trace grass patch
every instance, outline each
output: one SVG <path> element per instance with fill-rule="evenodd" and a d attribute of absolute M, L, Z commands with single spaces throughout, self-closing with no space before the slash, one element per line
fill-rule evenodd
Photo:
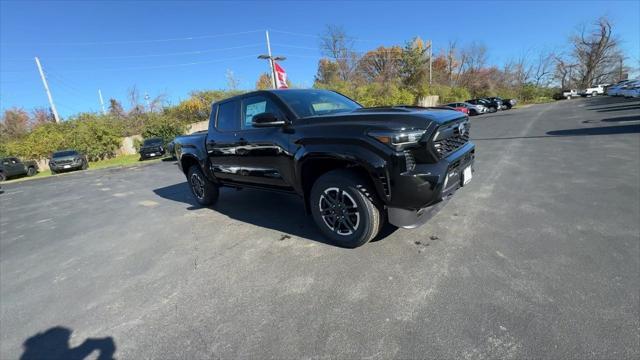
<path fill-rule="evenodd" d="M 124 166 L 131 166 L 142 163 L 153 163 L 161 161 L 162 158 L 147 160 L 143 162 L 139 161 L 140 155 L 138 154 L 133 154 L 129 155 L 123 155 L 108 159 L 92 162 L 90 162 L 88 171 L 99 169 Z M 23 177 L 11 179 L 4 183 L 12 183 L 47 177 L 52 176 L 50 169 L 41 169 L 37 174 L 31 177 Z M 76 171 L 72 171 L 66 172 L 59 174 L 61 175 L 74 173 Z"/>

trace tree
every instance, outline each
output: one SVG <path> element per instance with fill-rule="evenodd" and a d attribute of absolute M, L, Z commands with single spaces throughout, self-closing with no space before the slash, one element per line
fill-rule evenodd
<path fill-rule="evenodd" d="M 229 91 L 237 91 L 239 87 L 240 82 L 239 80 L 231 69 L 227 69 L 225 73 L 225 75 L 227 82 L 227 87 Z"/>
<path fill-rule="evenodd" d="M 612 24 L 607 18 L 603 17 L 595 22 L 592 30 L 589 33 L 584 26 L 579 34 L 572 36 L 571 41 L 573 49 L 573 55 L 578 65 L 576 70 L 579 81 L 579 85 L 584 88 L 597 84 L 602 83 L 615 77 L 622 58 L 618 39 L 612 35 Z"/>
<path fill-rule="evenodd" d="M 123 118 L 127 115 L 126 114 L 120 102 L 113 98 L 109 99 L 109 104 L 108 111 L 110 115 L 116 118 Z"/>
<path fill-rule="evenodd" d="M 317 73 L 315 77 L 315 83 L 318 85 L 325 85 L 334 84 L 341 80 L 339 73 L 339 65 L 335 62 L 325 58 L 319 60 Z"/>
<path fill-rule="evenodd" d="M 136 85 L 129 89 L 127 95 L 130 105 L 129 115 L 139 115 L 145 113 L 145 107 L 140 102 L 140 95 Z"/>
<path fill-rule="evenodd" d="M 388 48 L 381 46 L 374 50 L 368 52 L 359 60 L 357 69 L 358 73 L 362 75 L 365 81 L 370 82 L 374 81 L 387 83 L 398 79 L 401 70 L 403 50 L 398 46 L 393 46 Z"/>
<path fill-rule="evenodd" d="M 262 73 L 258 79 L 256 83 L 256 89 L 258 90 L 262 90 L 271 89 L 272 87 L 272 83 L 271 76 L 267 73 Z"/>
<path fill-rule="evenodd" d="M 32 126 L 37 126 L 42 124 L 56 122 L 52 112 L 50 108 L 39 107 L 32 110 Z"/>
<path fill-rule="evenodd" d="M 20 108 L 13 108 L 5 110 L 5 111 L 2 117 L 2 121 L 0 129 L 2 131 L 3 137 L 6 137 L 10 140 L 19 138 L 27 134 L 29 130 L 29 124 L 30 120 L 29 115 L 24 109 Z"/>
<path fill-rule="evenodd" d="M 417 89 L 428 82 L 428 59 L 424 42 L 418 37 L 417 37 L 405 45 L 402 56 L 401 74 L 404 85 L 408 87 L 408 88 Z"/>
<path fill-rule="evenodd" d="M 324 32 L 320 37 L 320 49 L 323 55 L 331 59 L 337 64 L 338 72 L 340 79 L 344 81 L 349 81 L 353 79 L 353 74 L 358 60 L 356 52 L 354 50 L 354 39 L 347 35 L 345 31 L 341 26 L 327 25 Z"/>

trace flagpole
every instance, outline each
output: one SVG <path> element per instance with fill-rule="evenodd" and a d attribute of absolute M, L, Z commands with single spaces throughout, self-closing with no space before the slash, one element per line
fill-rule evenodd
<path fill-rule="evenodd" d="M 276 77 L 275 70 L 274 61 L 272 56 L 269 37 L 269 33 L 268 30 L 265 31 L 266 35 L 267 47 L 270 66 L 271 71 L 272 85 L 273 89 L 276 89 L 276 80 L 275 75 Z"/>

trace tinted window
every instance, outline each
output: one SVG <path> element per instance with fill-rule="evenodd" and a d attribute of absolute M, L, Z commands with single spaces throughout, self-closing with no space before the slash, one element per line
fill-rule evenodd
<path fill-rule="evenodd" d="M 230 101 L 221 104 L 218 106 L 217 121 L 216 126 L 218 130 L 225 131 L 230 131 L 238 129 L 238 101 Z"/>
<path fill-rule="evenodd" d="M 74 150 L 68 150 L 64 151 L 60 151 L 53 153 L 53 156 L 51 157 L 64 157 L 69 156 L 78 155 L 78 152 Z"/>
<path fill-rule="evenodd" d="M 271 113 L 280 118 L 283 116 L 279 110 L 279 109 L 272 99 L 264 96 L 253 96 L 244 99 L 242 107 L 242 118 L 243 116 L 242 128 L 245 129 L 252 128 L 252 120 L 254 116 L 263 113 Z"/>
<path fill-rule="evenodd" d="M 349 112 L 362 107 L 360 105 L 346 97 L 335 92 L 323 90 L 284 90 L 276 93 L 276 95 L 283 99 L 293 110 L 297 116 L 302 118 L 312 116 L 343 112 Z"/>

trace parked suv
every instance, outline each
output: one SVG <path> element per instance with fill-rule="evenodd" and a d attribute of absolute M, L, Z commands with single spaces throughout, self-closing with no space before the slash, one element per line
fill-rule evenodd
<path fill-rule="evenodd" d="M 143 160 L 151 158 L 163 156 L 166 152 L 163 139 L 158 137 L 151 138 L 145 139 L 139 151 L 140 155 L 140 160 Z"/>
<path fill-rule="evenodd" d="M 36 161 L 22 161 L 15 157 L 0 158 L 0 181 L 3 181 L 10 177 L 23 176 L 32 176 L 38 173 L 38 167 Z"/>
<path fill-rule="evenodd" d="M 426 108 L 407 106 L 366 108 L 338 93 L 325 90 L 288 89 L 252 92 L 214 103 L 207 133 L 175 138 L 175 150 L 179 166 L 186 176 L 195 199 L 202 205 L 210 205 L 218 201 L 219 187 L 250 188 L 298 194 L 322 233 L 341 247 L 358 247 L 376 237 L 385 222 L 401 227 L 413 228 L 426 221 L 429 207 L 448 197 L 471 180 L 475 156 L 475 145 L 469 140 L 469 117 L 461 112 L 440 108 Z M 256 206 L 273 206 L 276 211 L 277 204 L 256 204 Z"/>
<path fill-rule="evenodd" d="M 52 174 L 54 174 L 65 171 L 80 170 L 84 170 L 88 168 L 88 161 L 86 156 L 82 154 L 75 150 L 61 150 L 53 153 L 48 164 Z"/>

